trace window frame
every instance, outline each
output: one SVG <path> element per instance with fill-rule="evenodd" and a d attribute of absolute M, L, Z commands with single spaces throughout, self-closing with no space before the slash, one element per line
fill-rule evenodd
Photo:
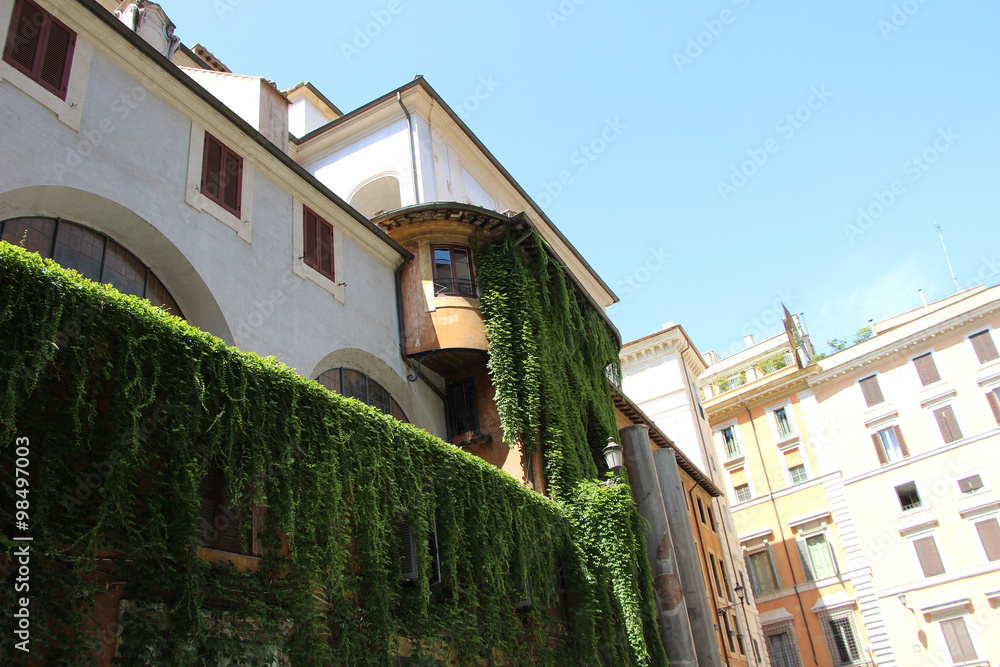
<path fill-rule="evenodd" d="M 883 424 L 870 432 L 879 462 L 881 466 L 891 465 L 907 459 L 910 455 L 909 450 L 899 424 L 894 423 L 892 424 Z M 891 458 L 888 451 L 885 446 L 880 434 L 887 431 L 891 431 L 900 452 L 900 458 L 896 459 Z"/>
<path fill-rule="evenodd" d="M 762 548 L 747 551 L 744 555 L 744 561 L 750 586 L 755 600 L 761 596 L 777 592 L 782 590 L 782 585 L 780 576 L 774 556 L 772 545 L 769 543 Z M 763 590 L 758 579 L 758 574 L 755 564 L 760 556 L 768 566 L 774 583 L 774 587 L 767 590 Z"/>
<path fill-rule="evenodd" d="M 945 444 L 951 444 L 962 440 L 966 437 L 963 433 L 952 402 L 942 404 L 938 404 L 930 408 L 936 424 Z M 942 418 L 946 419 L 949 413 L 953 424 L 942 423 Z"/>
<path fill-rule="evenodd" d="M 77 33 L 45 9 L 31 0 L 15 0 L 13 6 L 2 55 L 2 60 L 27 78 L 65 102 L 67 96 L 77 38 Z M 43 15 L 43 21 L 39 29 L 38 41 L 35 47 L 34 59 L 30 70 L 13 58 L 12 54 L 17 27 L 25 5 L 29 5 Z M 67 32 L 69 36 L 63 61 L 62 79 L 58 88 L 42 78 L 42 72 L 46 59 L 52 23 L 56 25 Z"/>
<path fill-rule="evenodd" d="M 923 579 L 927 579 L 947 574 L 949 570 L 945 562 L 944 557 L 936 539 L 935 533 L 932 531 L 908 536 L 912 549 L 913 557 L 916 563 L 917 571 Z M 929 575 L 920 558 L 920 553 L 916 543 L 930 539 L 934 547 L 938 561 L 941 567 L 941 572 L 937 572 Z"/>
<path fill-rule="evenodd" d="M 781 445 L 799 437 L 800 433 L 791 400 L 786 400 L 767 408 L 768 421 L 775 443 Z M 779 411 L 783 412 L 785 416 L 785 420 L 790 430 L 788 434 L 783 434 L 778 416 Z"/>
<path fill-rule="evenodd" d="M 244 159 L 226 144 L 206 130 L 202 155 L 202 173 L 200 183 L 200 190 L 202 194 L 225 210 L 238 218 L 241 217 L 242 206 L 243 170 Z M 214 195 L 207 190 L 209 171 L 210 166 L 208 158 L 209 144 L 214 144 L 219 147 L 220 154 L 218 168 L 218 194 Z M 237 162 L 236 182 L 234 186 L 227 178 L 227 157 L 235 158 Z M 236 205 L 231 207 L 226 201 L 226 194 L 235 189 Z"/>
<path fill-rule="evenodd" d="M 472 250 L 469 246 L 458 244 L 437 243 L 429 245 L 432 281 L 434 292 L 434 297 L 451 296 L 479 299 L 479 294 Z M 456 263 L 454 253 L 455 249 L 467 252 L 470 277 L 469 279 L 471 294 L 464 294 L 457 290 L 459 280 L 464 280 L 454 276 Z M 445 279 L 439 279 L 437 272 L 437 265 L 434 253 L 438 250 L 449 250 L 449 266 L 453 277 L 446 279 L 451 281 L 451 288 L 456 291 L 439 291 L 437 287 L 439 280 L 443 283 Z"/>
<path fill-rule="evenodd" d="M 972 350 L 972 353 L 978 367 L 982 367 L 1000 362 L 1000 348 L 997 347 L 996 341 L 993 336 L 993 326 L 987 326 L 986 328 L 967 335 L 966 337 Z M 977 349 L 973 339 L 981 336 L 985 336 L 985 340 L 988 340 L 993 350 L 993 353 L 998 355 L 984 361 L 982 360 Z"/>
<path fill-rule="evenodd" d="M 745 451 L 743 445 L 738 422 L 734 420 L 726 424 L 721 425 L 715 429 L 716 442 L 720 453 L 723 457 L 724 464 L 733 461 L 737 461 L 745 457 Z M 733 440 L 737 452 L 731 456 L 729 451 L 724 433 L 732 428 L 733 436 Z"/>
<path fill-rule="evenodd" d="M 336 234 L 334 226 L 303 203 L 302 208 L 302 231 L 303 235 L 302 258 L 306 266 L 310 267 L 321 275 L 333 281 L 337 281 L 336 274 L 337 267 L 335 250 Z M 322 250 L 322 230 L 327 230 L 329 234 L 329 270 L 323 266 L 322 258 L 319 256 Z M 313 241 L 316 258 L 310 257 L 309 248 L 308 218 L 311 214 L 315 223 L 315 237 Z"/>
<path fill-rule="evenodd" d="M 934 619 L 934 623 L 937 627 L 938 634 L 940 638 L 942 647 L 947 653 L 951 665 L 985 664 L 985 659 L 979 656 L 982 654 L 982 647 L 978 645 L 977 639 L 973 631 L 965 621 L 966 613 L 960 613 Z M 944 623 L 962 622 L 963 628 L 975 655 L 972 659 L 955 660 L 951 645 L 949 644 L 945 630 Z"/>
<path fill-rule="evenodd" d="M 225 471 L 217 464 L 213 464 L 208 467 L 204 477 L 199 483 L 199 496 L 200 502 L 208 500 L 212 503 L 213 528 L 216 535 L 211 539 L 206 539 L 205 532 L 208 528 L 203 515 L 204 507 L 199 508 L 199 518 L 202 529 L 199 535 L 202 548 L 243 556 L 258 557 L 262 556 L 262 546 L 258 533 L 263 527 L 263 508 L 253 503 L 245 508 L 233 504 L 228 497 Z M 220 529 L 214 524 L 219 516 L 225 516 L 230 520 L 236 522 L 236 532 L 240 533 L 241 512 L 248 510 L 252 513 L 248 524 L 249 535 L 240 535 L 240 542 L 233 544 L 225 535 L 225 529 Z M 214 475 L 213 487 L 214 497 L 202 495 L 204 480 Z M 244 549 L 243 545 L 244 536 L 247 544 Z"/>
<path fill-rule="evenodd" d="M 894 489 L 901 512 L 908 513 L 921 509 L 925 509 L 928 507 L 925 503 L 919 492 L 915 481 L 910 481 L 894 486 Z M 916 503 L 909 506 L 904 505 L 901 490 L 908 486 L 912 486 L 912 491 L 916 498 Z M 903 493 L 907 492 L 911 489 L 905 489 Z"/>
<path fill-rule="evenodd" d="M 910 358 L 910 360 L 917 374 L 917 378 L 921 388 L 925 388 L 934 386 L 943 382 L 943 378 L 937 365 L 934 355 L 935 350 L 929 350 Z M 921 364 L 918 360 L 929 359 L 929 368 L 933 370 L 936 379 L 932 379 L 925 383 L 921 370 Z"/>
<path fill-rule="evenodd" d="M 829 531 L 824 528 L 822 530 L 800 533 L 796 537 L 796 546 L 805 581 L 812 582 L 839 576 L 841 569 Z M 822 576 L 817 572 L 817 564 L 810 549 L 809 541 L 818 538 L 822 538 L 825 549 L 829 556 L 832 572 L 824 572 Z"/>
<path fill-rule="evenodd" d="M 445 389 L 445 405 L 446 411 L 447 433 L 449 440 L 454 443 L 466 440 L 469 433 L 477 436 L 480 432 L 480 427 L 478 397 L 475 387 L 475 379 L 473 375 L 448 383 Z M 468 402 L 471 395 L 472 400 L 471 415 L 473 428 L 462 431 L 457 431 L 460 426 L 452 399 L 452 390 L 461 390 L 465 401 Z M 465 405 L 468 412 L 469 406 Z"/>
<path fill-rule="evenodd" d="M 823 633 L 833 665 L 840 667 L 851 665 L 866 664 L 863 645 L 858 629 L 853 608 L 823 610 L 820 614 Z M 848 660 L 845 661 L 842 656 L 842 649 L 838 646 L 834 646 L 832 641 L 837 639 L 836 623 L 840 627 L 846 627 L 852 635 L 847 641 Z M 851 656 L 852 648 L 855 655 Z"/>
<path fill-rule="evenodd" d="M 876 372 L 857 380 L 857 384 L 862 395 L 862 399 L 865 404 L 867 410 L 873 410 L 888 404 L 889 402 L 886 398 L 881 386 L 881 383 L 879 379 L 880 373 Z M 875 380 L 875 387 L 878 391 L 881 400 L 869 404 L 868 397 L 868 392 L 865 391 L 865 384 L 861 384 L 867 380 Z"/>

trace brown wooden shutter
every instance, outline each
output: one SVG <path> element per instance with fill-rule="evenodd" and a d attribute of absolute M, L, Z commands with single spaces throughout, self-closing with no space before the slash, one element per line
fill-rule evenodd
<path fill-rule="evenodd" d="M 945 640 L 954 663 L 963 663 L 979 659 L 978 658 L 963 618 L 956 618 L 943 621 L 940 624 Z"/>
<path fill-rule="evenodd" d="M 39 81 L 63 100 L 66 96 L 71 62 L 76 37 L 74 33 L 54 19 L 50 19 L 46 41 L 39 74 Z"/>
<path fill-rule="evenodd" d="M 333 239 L 333 231 L 331 226 L 323 221 L 319 221 L 319 268 L 320 272 L 332 278 L 334 274 Z"/>
<path fill-rule="evenodd" d="M 9 62 L 25 74 L 34 78 L 37 63 L 39 59 L 39 50 L 43 42 L 42 34 L 47 18 L 46 13 L 29 2 L 22 1 L 16 4 L 11 18 L 11 22 L 3 59 Z"/>
<path fill-rule="evenodd" d="M 220 198 L 220 185 L 223 148 L 221 144 L 212 137 L 206 133 L 203 160 L 202 193 L 216 200 Z"/>
<path fill-rule="evenodd" d="M 227 149 L 225 150 L 224 173 L 222 181 L 222 202 L 224 206 L 239 216 L 240 212 L 241 198 L 242 172 L 242 159 Z"/>
<path fill-rule="evenodd" d="M 908 448 L 904 439 L 900 427 L 897 425 L 893 425 L 892 428 L 895 435 L 901 451 L 904 458 L 910 455 Z"/>
<path fill-rule="evenodd" d="M 925 577 L 929 577 L 941 574 L 945 572 L 935 541 L 933 537 L 927 537 L 914 540 L 914 544 L 923 573 Z"/>
<path fill-rule="evenodd" d="M 871 436 L 875 447 L 880 465 L 886 465 L 887 459 L 885 451 L 879 435 L 876 433 Z"/>
<path fill-rule="evenodd" d="M 987 393 L 987 398 L 994 416 L 998 424 L 1000 424 L 1000 397 L 998 397 L 998 393 L 1000 390 L 995 390 Z"/>
<path fill-rule="evenodd" d="M 1000 525 L 995 517 L 975 524 L 989 561 L 993 561 L 1000 560 Z"/>
<path fill-rule="evenodd" d="M 304 209 L 303 217 L 304 223 L 304 259 L 306 263 L 314 267 L 318 265 L 317 222 L 316 216 L 309 209 Z"/>
<path fill-rule="evenodd" d="M 867 406 L 873 406 L 883 402 L 884 398 L 877 380 L 877 376 L 872 376 L 862 379 L 860 383 Z"/>
<path fill-rule="evenodd" d="M 972 343 L 978 359 L 981 364 L 998 358 L 998 352 L 989 330 L 986 330 L 973 335 L 969 339 Z"/>
<path fill-rule="evenodd" d="M 945 442 L 948 443 L 958 440 L 962 438 L 962 434 L 954 414 L 953 408 L 949 405 L 933 411 Z"/>
<path fill-rule="evenodd" d="M 913 360 L 915 365 L 922 385 L 926 386 L 940 380 L 940 376 L 931 353 L 917 357 Z"/>

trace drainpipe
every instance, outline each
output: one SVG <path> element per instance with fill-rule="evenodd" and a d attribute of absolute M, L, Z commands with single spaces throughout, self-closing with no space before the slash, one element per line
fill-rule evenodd
<path fill-rule="evenodd" d="M 773 489 L 764 460 L 755 425 L 750 408 L 744 402 L 740 393 L 736 395 L 741 406 L 746 410 L 754 436 L 755 443 L 762 465 L 768 490 L 768 494 L 774 513 L 783 548 L 785 553 L 793 583 L 793 589 L 795 593 L 805 626 L 813 658 L 814 664 L 819 665 L 815 644 L 809 624 L 795 574 L 793 565 L 777 504 L 773 494 Z"/>
<path fill-rule="evenodd" d="M 407 121 L 407 126 L 409 142 L 410 156 L 411 175 L 413 187 L 413 195 L 414 205 L 420 204 L 420 200 L 418 190 L 415 144 L 413 136 L 413 122 L 410 114 L 402 100 L 401 92 L 397 92 L 397 102 L 402 109 Z"/>

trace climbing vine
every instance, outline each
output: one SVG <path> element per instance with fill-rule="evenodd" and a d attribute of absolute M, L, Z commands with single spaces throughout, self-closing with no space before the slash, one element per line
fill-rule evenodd
<path fill-rule="evenodd" d="M 607 471 L 601 453 L 609 438 L 617 435 L 616 418 L 608 381 L 622 382 L 617 344 L 597 312 L 579 298 L 561 266 L 551 258 L 543 241 L 535 235 L 527 252 L 518 248 L 508 234 L 490 244 L 477 238 L 475 258 L 481 297 L 481 309 L 489 342 L 488 368 L 496 390 L 495 397 L 506 443 L 542 448 L 549 493 L 569 506 L 575 541 L 582 547 L 588 569 L 610 579 L 611 586 L 598 589 L 594 606 L 608 623 L 600 628 L 616 628 L 621 635 L 601 639 L 609 664 L 665 665 L 666 658 L 657 630 L 650 571 L 646 556 L 641 520 L 627 485 L 599 486 L 596 481 L 601 470 Z"/>
<path fill-rule="evenodd" d="M 535 434 L 557 460 L 548 473 L 560 492 L 554 501 L 529 491 L 486 462 L 353 400 L 336 395 L 269 358 L 244 353 L 137 298 L 97 285 L 7 243 L 0 244 L 0 571 L 4 578 L 0 614 L 11 620 L 13 580 L 14 437 L 30 438 L 31 642 L 33 654 L 51 664 L 84 663 L 119 633 L 117 664 L 218 664 L 221 656 L 240 664 L 388 665 L 401 652 L 422 665 L 438 659 L 461 665 L 663 664 L 649 639 L 649 571 L 642 566 L 638 518 L 624 486 L 609 490 L 579 480 L 596 477 L 594 458 L 572 440 L 594 447 L 614 427 L 613 414 L 596 399 L 596 368 L 607 365 L 607 341 L 592 342 L 602 329 L 596 317 L 582 315 L 557 266 L 541 262 L 528 269 L 520 258 L 524 284 L 540 290 L 509 300 L 508 318 L 521 328 L 510 344 L 516 391 L 537 385 L 542 399 L 514 399 L 506 414 L 527 416 L 517 426 L 520 438 Z M 250 568 L 204 559 L 199 484 L 217 466 L 242 535 L 255 531 L 263 550 Z M 419 571 L 432 572 L 431 541 L 436 530 L 442 583 L 401 581 L 399 521 L 409 524 L 416 538 Z M 578 368 L 549 366 L 560 353 L 587 360 Z M 613 539 L 595 531 L 595 522 L 616 522 L 623 534 Z M 0 662 L 11 662 L 15 651 L 7 638 L 0 645 Z M 546 401 L 567 402 L 582 397 L 574 411 L 547 407 Z M 557 350 L 530 350 L 527 339 L 556 343 Z M 539 317 L 540 308 L 561 308 L 550 323 Z"/>

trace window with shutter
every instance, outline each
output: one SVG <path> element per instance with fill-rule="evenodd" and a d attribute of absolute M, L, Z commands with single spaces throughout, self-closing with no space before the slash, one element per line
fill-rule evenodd
<path fill-rule="evenodd" d="M 953 408 L 949 405 L 935 410 L 934 414 L 945 443 L 953 442 L 962 439 L 962 434 L 954 414 Z"/>
<path fill-rule="evenodd" d="M 945 573 L 945 569 L 933 536 L 926 537 L 914 540 L 913 543 L 925 578 Z"/>
<path fill-rule="evenodd" d="M 1000 560 L 1000 524 L 996 518 L 991 518 L 987 520 L 978 522 L 975 525 L 989 562 Z"/>
<path fill-rule="evenodd" d="M 2 59 L 61 99 L 65 100 L 76 37 L 74 32 L 47 12 L 28 0 L 16 0 L 11 17 L 11 22 Z"/>
<path fill-rule="evenodd" d="M 965 478 L 959 479 L 958 482 L 959 489 L 961 493 L 973 493 L 983 488 L 984 485 L 980 474 L 976 474 Z"/>
<path fill-rule="evenodd" d="M 758 596 L 775 591 L 781 588 L 770 547 L 768 549 L 747 555 L 745 560 L 754 596 Z"/>
<path fill-rule="evenodd" d="M 203 171 L 200 192 L 237 217 L 240 217 L 242 192 L 242 158 L 206 131 L 203 158 Z"/>
<path fill-rule="evenodd" d="M 894 426 L 882 429 L 871 435 L 873 440 L 880 464 L 885 465 L 892 462 L 899 461 L 909 456 L 909 452 L 904 440 L 900 429 L 897 424 Z"/>
<path fill-rule="evenodd" d="M 978 657 L 963 618 L 956 618 L 939 622 L 953 663 L 959 664 L 977 660 Z"/>
<path fill-rule="evenodd" d="M 997 423 L 1000 424 L 1000 388 L 987 392 L 987 399 Z"/>
<path fill-rule="evenodd" d="M 884 402 L 884 398 L 878 382 L 877 376 L 873 375 L 859 381 L 867 407 L 871 407 Z"/>
<path fill-rule="evenodd" d="M 940 376 L 931 352 L 917 357 L 913 361 L 915 366 L 922 386 L 926 386 L 934 383 L 940 381 Z"/>
<path fill-rule="evenodd" d="M 399 521 L 397 525 L 397 536 L 399 541 L 401 576 L 404 580 L 415 580 L 419 578 L 418 554 L 418 546 L 415 531 L 406 519 Z M 436 522 L 436 517 L 432 517 L 431 529 L 428 535 L 428 544 L 431 569 L 432 567 L 430 585 L 442 583 Z"/>
<path fill-rule="evenodd" d="M 334 247 L 334 231 L 332 225 L 307 208 L 303 207 L 304 238 L 303 259 L 306 264 L 331 280 L 335 280 Z"/>
<path fill-rule="evenodd" d="M 448 437 L 453 440 L 464 437 L 468 433 L 479 433 L 477 398 L 475 390 L 474 378 L 470 377 L 448 385 L 446 390 L 448 419 Z"/>
<path fill-rule="evenodd" d="M 968 337 L 973 346 L 975 352 L 980 363 L 983 364 L 998 358 L 998 352 L 992 337 L 990 330 L 985 330 Z"/>

